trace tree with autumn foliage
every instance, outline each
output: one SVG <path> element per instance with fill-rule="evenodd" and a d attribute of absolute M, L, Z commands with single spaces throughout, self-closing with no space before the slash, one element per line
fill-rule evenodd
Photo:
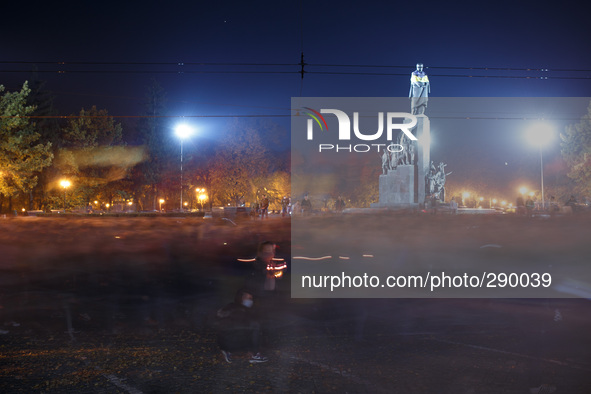
<path fill-rule="evenodd" d="M 122 126 L 109 116 L 107 110 L 99 110 L 94 106 L 89 110 L 82 109 L 78 115 L 71 118 L 67 126 L 63 131 L 64 146 L 60 149 L 56 163 L 63 177 L 70 178 L 73 184 L 72 205 L 87 205 L 96 198 L 100 197 L 111 204 L 114 198 L 127 198 L 128 185 L 123 181 L 127 179 L 129 169 L 139 161 L 142 157 L 134 157 L 125 147 L 122 141 Z M 134 154 L 141 156 L 141 152 Z"/>
<path fill-rule="evenodd" d="M 265 182 L 270 170 L 270 164 L 267 151 L 256 128 L 250 125 L 241 126 L 236 122 L 229 129 L 226 136 L 221 142 L 220 147 L 211 164 L 210 171 L 212 193 L 215 201 L 223 205 L 231 204 L 238 206 L 242 199 L 252 202 L 256 200 L 257 191 L 266 188 Z"/>
<path fill-rule="evenodd" d="M 561 153 L 569 168 L 568 176 L 574 180 L 576 184 L 576 191 L 587 196 L 591 196 L 591 101 L 586 113 L 578 123 L 566 127 L 564 132 L 560 134 L 561 140 Z"/>

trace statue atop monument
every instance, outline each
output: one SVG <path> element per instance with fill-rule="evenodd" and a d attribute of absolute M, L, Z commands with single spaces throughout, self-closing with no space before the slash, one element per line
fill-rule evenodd
<path fill-rule="evenodd" d="M 411 98 L 411 113 L 414 115 L 420 115 L 424 114 L 427 107 L 428 95 L 430 92 L 430 83 L 427 74 L 423 70 L 423 63 L 417 63 L 416 70 L 411 73 L 409 97 Z"/>

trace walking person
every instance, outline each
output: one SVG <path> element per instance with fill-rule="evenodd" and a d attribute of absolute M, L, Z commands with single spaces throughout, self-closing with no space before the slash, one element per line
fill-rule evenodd
<path fill-rule="evenodd" d="M 274 260 L 276 245 L 272 242 L 266 241 L 259 244 L 255 261 L 253 263 L 251 272 L 246 284 L 248 288 L 252 289 L 255 295 L 261 296 L 275 290 L 275 274 L 274 270 L 275 266 Z"/>
<path fill-rule="evenodd" d="M 452 214 L 456 214 L 457 213 L 458 205 L 456 201 L 455 202 L 455 197 L 452 197 L 451 201 L 450 202 L 450 209 Z"/>
<path fill-rule="evenodd" d="M 282 199 L 281 203 L 282 209 L 282 217 L 284 217 L 289 214 L 288 213 L 289 198 L 286 196 L 285 195 Z"/>
<path fill-rule="evenodd" d="M 264 194 L 261 203 L 261 220 L 268 218 L 268 210 L 270 202 L 266 194 Z"/>
<path fill-rule="evenodd" d="M 302 215 L 304 216 L 308 216 L 311 214 L 312 210 L 312 205 L 308 195 L 305 195 L 303 200 L 302 200 L 300 204 L 302 211 Z"/>
<path fill-rule="evenodd" d="M 335 207 L 338 214 L 342 213 L 345 207 L 345 202 L 342 197 L 343 196 L 339 196 L 335 202 Z"/>

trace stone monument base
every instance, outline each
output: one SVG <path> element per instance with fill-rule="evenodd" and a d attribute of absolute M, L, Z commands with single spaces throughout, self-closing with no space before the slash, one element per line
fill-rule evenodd
<path fill-rule="evenodd" d="M 418 169 L 416 165 L 399 165 L 396 169 L 387 171 L 388 173 L 379 177 L 379 203 L 370 204 L 372 208 L 410 208 L 419 206 L 418 189 Z"/>

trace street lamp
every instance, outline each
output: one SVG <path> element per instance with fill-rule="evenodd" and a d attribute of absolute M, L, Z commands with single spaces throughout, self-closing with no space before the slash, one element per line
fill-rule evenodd
<path fill-rule="evenodd" d="M 466 206 L 465 201 L 466 200 L 471 196 L 470 192 L 463 192 L 462 195 L 462 205 L 465 206 Z"/>
<path fill-rule="evenodd" d="M 549 124 L 545 122 L 539 122 L 530 126 L 526 131 L 526 138 L 530 144 L 539 148 L 540 156 L 541 185 L 542 209 L 545 209 L 544 184 L 543 165 L 543 158 L 542 149 L 550 143 L 554 137 L 554 131 L 553 127 Z"/>
<path fill-rule="evenodd" d="M 161 214 L 162 212 L 162 204 L 166 201 L 163 199 L 159 199 L 160 209 Z"/>
<path fill-rule="evenodd" d="M 188 138 L 192 135 L 194 131 L 192 127 L 186 124 L 178 124 L 175 129 L 175 133 L 180 140 L 180 211 L 183 212 L 183 203 L 182 199 L 183 195 L 183 141 Z"/>
<path fill-rule="evenodd" d="M 66 189 L 71 186 L 71 182 L 68 180 L 65 179 L 60 181 L 60 185 L 63 187 L 64 191 L 64 201 L 63 199 L 64 212 L 65 214 L 66 208 Z"/>
<path fill-rule="evenodd" d="M 201 207 L 202 212 L 203 210 L 203 206 L 204 202 L 207 198 L 207 195 L 205 194 L 206 190 L 205 188 L 196 188 L 196 193 L 198 193 L 198 202 L 199 200 Z"/>

